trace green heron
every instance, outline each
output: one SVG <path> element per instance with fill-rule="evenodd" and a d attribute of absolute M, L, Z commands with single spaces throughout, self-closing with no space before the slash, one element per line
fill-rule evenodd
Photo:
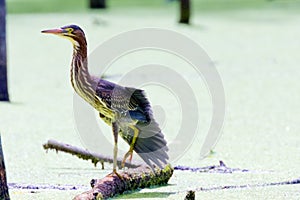
<path fill-rule="evenodd" d="M 143 90 L 129 87 L 124 87 L 95 76 L 89 74 L 87 59 L 87 43 L 85 35 L 82 29 L 75 25 L 69 25 L 57 29 L 45 30 L 41 33 L 51 33 L 69 39 L 73 45 L 73 55 L 71 65 L 71 83 L 76 93 L 97 110 L 101 119 L 112 128 L 114 138 L 113 163 L 113 173 L 117 174 L 116 167 L 117 167 L 118 135 L 120 135 L 130 146 L 129 150 L 125 155 L 122 161 L 122 168 L 128 157 L 131 162 L 133 151 L 135 151 L 152 169 L 154 164 L 161 168 L 166 164 L 169 157 L 167 153 L 168 150 L 166 141 L 157 122 L 154 119 L 152 110 L 149 102 Z"/>

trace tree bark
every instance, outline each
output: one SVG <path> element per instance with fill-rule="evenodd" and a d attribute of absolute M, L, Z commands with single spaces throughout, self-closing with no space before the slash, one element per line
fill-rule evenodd
<path fill-rule="evenodd" d="M 8 200 L 10 199 L 8 191 L 7 181 L 6 177 L 6 173 L 4 159 L 2 148 L 1 135 L 0 136 L 0 199 L 3 200 Z"/>
<path fill-rule="evenodd" d="M 0 101 L 9 101 L 8 89 L 7 82 L 7 71 L 6 44 L 6 13 L 5 0 L 0 0 L 0 45 Z"/>
<path fill-rule="evenodd" d="M 180 18 L 179 23 L 189 24 L 190 18 L 191 9 L 190 0 L 180 0 Z"/>
<path fill-rule="evenodd" d="M 90 0 L 90 8 L 96 9 L 99 8 L 103 9 L 106 8 L 106 0 Z"/>
<path fill-rule="evenodd" d="M 149 167 L 145 166 L 140 167 L 135 169 L 130 169 L 120 173 L 121 180 L 116 174 L 110 174 L 102 179 L 91 179 L 91 185 L 92 189 L 76 196 L 73 200 L 94 200 L 105 199 L 110 198 L 128 191 L 137 190 L 135 189 L 150 187 L 167 184 L 169 180 L 173 173 L 173 168 L 168 164 L 163 170 L 156 168 L 152 171 Z"/>

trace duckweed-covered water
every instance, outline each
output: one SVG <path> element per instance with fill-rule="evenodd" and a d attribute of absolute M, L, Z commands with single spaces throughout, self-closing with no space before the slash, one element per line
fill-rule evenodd
<path fill-rule="evenodd" d="M 51 138 L 83 147 L 81 140 L 75 128 L 73 113 L 73 92 L 69 79 L 69 69 L 72 47 L 68 41 L 59 38 L 42 35 L 40 31 L 46 28 L 53 28 L 72 23 L 80 24 L 84 29 L 88 38 L 89 51 L 95 49 L 100 43 L 121 32 L 144 27 L 155 27 L 171 29 L 186 35 L 196 41 L 207 53 L 213 61 L 223 81 L 226 97 L 226 117 L 221 138 L 217 144 L 213 154 L 203 160 L 198 160 L 203 134 L 208 130 L 212 107 L 209 94 L 202 80 L 197 86 L 194 75 L 187 70 L 181 74 L 190 80 L 192 86 L 200 93 L 196 96 L 200 102 L 199 111 L 201 118 L 199 134 L 180 160 L 176 160 L 172 165 L 203 166 L 217 164 L 219 160 L 223 160 L 230 167 L 253 170 L 253 173 L 214 174 L 175 171 L 168 186 L 142 190 L 119 197 L 117 199 L 183 199 L 185 195 L 184 191 L 201 187 L 206 188 L 229 185 L 241 185 L 284 181 L 299 178 L 300 154 L 299 120 L 300 116 L 300 72 L 299 63 L 300 41 L 299 12 L 293 9 L 266 8 L 257 10 L 249 9 L 200 13 L 195 10 L 191 26 L 180 25 L 175 22 L 175 12 L 158 10 L 112 10 L 108 12 L 71 14 L 30 14 L 8 15 L 7 23 L 8 35 L 8 66 L 11 103 L 0 103 L 0 127 L 6 163 L 8 182 L 23 184 L 84 185 L 88 187 L 90 179 L 102 177 L 111 171 L 111 166 L 107 165 L 104 171 L 94 167 L 90 162 L 79 160 L 72 156 L 51 151 L 47 154 L 41 145 Z M 280 186 L 225 190 L 217 190 L 206 192 L 196 192 L 196 199 L 300 199 L 300 185 Z M 131 67 L 137 65 L 145 60 L 172 66 L 180 71 L 182 67 L 180 59 L 161 53 L 145 51 L 130 55 L 115 62 L 107 73 L 112 81 L 117 81 L 119 76 Z M 69 191 L 47 190 L 22 190 L 14 189 L 10 191 L 11 199 L 71 199 L 84 190 Z M 167 139 L 174 137 L 170 133 L 177 130 L 176 113 L 170 106 L 171 115 L 166 114 L 169 120 L 174 120 L 174 126 L 167 125 L 165 131 Z M 148 94 L 151 102 L 168 104 L 160 92 L 150 87 Z M 105 127 L 109 138 L 111 134 L 110 129 Z M 101 152 L 101 141 L 99 141 L 99 152 Z"/>

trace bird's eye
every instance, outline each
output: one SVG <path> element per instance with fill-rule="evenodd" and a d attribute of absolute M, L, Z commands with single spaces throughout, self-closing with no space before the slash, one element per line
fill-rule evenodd
<path fill-rule="evenodd" d="M 65 30 L 69 32 L 70 34 L 73 30 L 73 28 L 66 28 Z"/>

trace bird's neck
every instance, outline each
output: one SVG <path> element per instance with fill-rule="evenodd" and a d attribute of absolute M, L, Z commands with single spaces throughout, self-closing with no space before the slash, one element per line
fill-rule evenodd
<path fill-rule="evenodd" d="M 88 67 L 87 56 L 87 49 L 86 44 L 76 43 L 73 47 L 73 56 L 71 66 L 71 82 L 74 89 L 79 95 L 80 96 L 90 103 L 94 102 L 95 83 L 89 73 Z"/>

